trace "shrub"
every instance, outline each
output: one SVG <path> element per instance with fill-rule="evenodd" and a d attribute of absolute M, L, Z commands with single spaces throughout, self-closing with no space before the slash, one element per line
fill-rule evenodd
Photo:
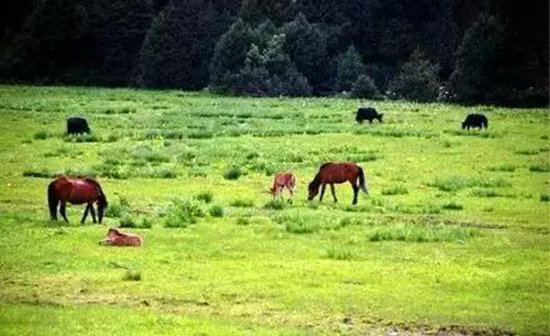
<path fill-rule="evenodd" d="M 431 63 L 422 52 L 416 50 L 411 55 L 408 61 L 404 64 L 396 77 L 390 82 L 389 87 L 390 91 L 394 92 L 399 97 L 422 102 L 433 101 L 437 98 L 439 90 L 438 66 Z"/>
<path fill-rule="evenodd" d="M 210 203 L 212 201 L 213 197 L 213 193 L 209 191 L 204 191 L 206 192 L 202 192 L 196 195 L 195 198 L 200 201 L 202 201 L 206 203 Z"/>
<path fill-rule="evenodd" d="M 125 215 L 119 222 L 119 227 L 124 228 L 133 228 L 137 227 L 137 225 L 136 223 L 130 215 Z"/>
<path fill-rule="evenodd" d="M 237 225 L 241 225 L 245 226 L 250 224 L 250 218 L 248 217 L 240 216 L 239 218 L 238 216 L 236 223 Z"/>
<path fill-rule="evenodd" d="M 360 75 L 354 83 L 353 83 L 351 91 L 351 96 L 355 98 L 371 98 L 369 99 L 377 98 L 381 95 L 378 90 L 374 81 L 369 76 L 365 75 Z"/>
<path fill-rule="evenodd" d="M 227 169 L 223 175 L 225 179 L 230 180 L 235 180 L 239 178 L 241 176 L 242 172 L 240 168 L 236 166 L 232 166 Z"/>
<path fill-rule="evenodd" d="M 222 206 L 218 205 L 212 205 L 209 210 L 209 212 L 210 216 L 215 217 L 223 217 L 224 215 L 224 210 Z"/>
<path fill-rule="evenodd" d="M 194 200 L 174 200 L 170 206 L 164 219 L 164 226 L 168 228 L 184 228 L 191 224 L 196 223 L 198 217 L 204 217 L 206 213 L 203 207 L 204 203 Z"/>
<path fill-rule="evenodd" d="M 550 194 L 541 194 L 540 197 L 540 201 L 543 202 L 549 202 L 550 200 Z"/>

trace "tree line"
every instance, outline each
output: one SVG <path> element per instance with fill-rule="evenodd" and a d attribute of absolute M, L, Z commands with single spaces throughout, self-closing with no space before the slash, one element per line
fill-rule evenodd
<path fill-rule="evenodd" d="M 0 14 L 0 80 L 5 83 L 19 83 L 128 86 L 198 90 L 207 87 L 216 92 L 260 96 L 299 96 L 340 94 L 368 98 L 402 98 L 419 101 L 452 101 L 462 103 L 481 103 L 518 106 L 548 106 L 548 2 L 544 0 L 505 1 L 497 0 L 148 0 L 20 0 L 1 2 Z"/>

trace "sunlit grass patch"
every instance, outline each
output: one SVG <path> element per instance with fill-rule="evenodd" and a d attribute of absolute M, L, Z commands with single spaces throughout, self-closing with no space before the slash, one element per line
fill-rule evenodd
<path fill-rule="evenodd" d="M 442 178 L 438 178 L 433 182 L 428 184 L 428 186 L 435 187 L 442 191 L 449 192 L 455 192 L 465 188 L 476 187 L 488 188 L 493 187 L 507 187 L 511 186 L 511 183 L 505 180 L 500 178 L 494 179 L 486 179 L 488 178 L 480 179 L 454 175 L 456 176 L 451 176 Z"/>
<path fill-rule="evenodd" d="M 426 242 L 461 242 L 478 235 L 479 234 L 475 229 L 457 226 L 441 225 L 424 225 L 402 224 L 395 224 L 382 227 L 377 227 L 368 233 L 368 239 L 373 242 L 382 241 Z"/>

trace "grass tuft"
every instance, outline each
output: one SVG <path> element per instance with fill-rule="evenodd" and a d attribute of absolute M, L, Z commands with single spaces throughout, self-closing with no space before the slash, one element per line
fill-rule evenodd
<path fill-rule="evenodd" d="M 397 224 L 378 228 L 375 229 L 368 234 L 368 239 L 373 242 L 380 241 L 393 241 L 416 242 L 461 242 L 467 239 L 479 235 L 474 229 L 457 226 L 442 226 L 402 224 Z"/>
<path fill-rule="evenodd" d="M 239 178 L 242 174 L 242 172 L 240 168 L 236 166 L 231 166 L 233 167 L 230 167 L 225 171 L 223 175 L 225 179 L 230 180 L 235 180 Z"/>

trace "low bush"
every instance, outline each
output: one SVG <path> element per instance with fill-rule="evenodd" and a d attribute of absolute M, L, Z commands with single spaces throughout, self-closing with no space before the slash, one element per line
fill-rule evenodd
<path fill-rule="evenodd" d="M 452 210 L 462 210 L 463 208 L 464 207 L 460 204 L 456 203 L 452 201 L 448 203 L 447 203 L 442 206 L 443 209 Z"/>

